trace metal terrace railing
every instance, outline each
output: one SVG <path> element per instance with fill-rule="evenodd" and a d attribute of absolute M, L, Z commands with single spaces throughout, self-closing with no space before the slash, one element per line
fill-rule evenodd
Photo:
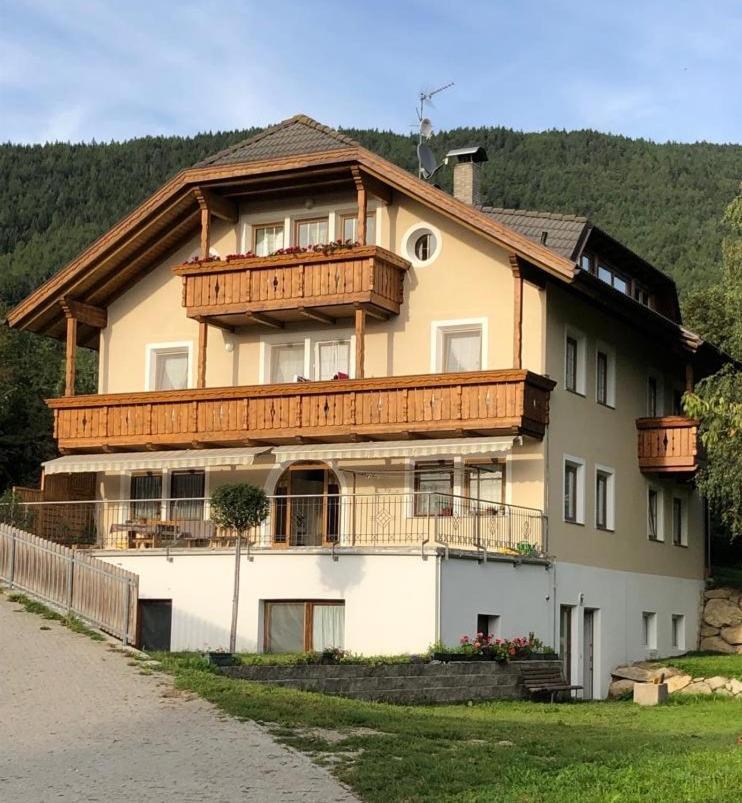
<path fill-rule="evenodd" d="M 545 554 L 546 517 L 540 510 L 443 493 L 417 492 L 413 493 L 366 493 L 314 495 L 279 495 L 268 497 L 270 511 L 264 524 L 245 535 L 252 548 L 283 549 L 296 547 L 367 548 L 442 546 L 451 549 L 535 557 Z M 236 533 L 220 528 L 210 518 L 209 499 L 148 499 L 80 502 L 18 502 L 0 507 L 0 520 L 60 543 L 110 550 L 161 548 L 206 548 L 227 547 L 234 544 Z"/>

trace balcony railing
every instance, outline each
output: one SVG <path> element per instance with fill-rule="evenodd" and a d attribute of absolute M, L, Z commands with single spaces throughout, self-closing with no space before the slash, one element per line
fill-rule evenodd
<path fill-rule="evenodd" d="M 642 418 L 637 420 L 638 440 L 638 457 L 640 469 L 648 473 L 692 473 L 698 469 L 698 421 L 680 416 L 669 416 L 657 418 Z"/>
<path fill-rule="evenodd" d="M 399 313 L 403 298 L 403 282 L 409 263 L 391 252 L 375 246 L 359 246 L 330 252 L 287 254 L 261 258 L 249 257 L 185 264 L 174 267 L 173 272 L 183 278 L 183 304 L 189 317 L 216 318 L 229 325 L 241 325 L 265 322 L 265 314 L 272 321 L 297 320 L 310 311 L 333 319 L 351 316 L 356 305 L 362 305 L 385 316 Z"/>
<path fill-rule="evenodd" d="M 545 515 L 539 510 L 448 494 L 419 492 L 397 493 L 269 497 L 269 514 L 265 523 L 246 534 L 246 542 L 254 549 L 280 549 L 306 547 L 344 548 L 359 547 L 370 548 L 439 546 L 466 551 L 508 554 L 517 557 L 538 557 L 544 554 Z M 142 499 L 130 500 L 78 502 L 37 502 L 0 505 L 0 521 L 62 544 L 110 550 L 159 548 L 182 549 L 229 547 L 235 543 L 235 532 L 220 528 L 209 519 L 209 499 Z"/>
<path fill-rule="evenodd" d="M 552 380 L 520 369 L 437 375 L 431 374 L 415 376 L 125 394 L 76 396 L 54 399 L 47 402 L 54 411 L 54 433 L 62 450 L 98 450 L 108 448 L 181 448 L 196 445 L 243 445 L 250 442 L 273 444 L 289 443 L 305 439 L 339 443 L 359 436 L 371 440 L 408 436 L 415 433 L 429 437 L 450 437 L 465 434 L 522 434 L 542 438 L 548 419 L 549 394 L 554 384 Z"/>

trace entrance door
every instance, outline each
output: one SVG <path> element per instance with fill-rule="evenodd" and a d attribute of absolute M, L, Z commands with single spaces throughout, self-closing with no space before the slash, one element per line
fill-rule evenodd
<path fill-rule="evenodd" d="M 560 625 L 559 650 L 564 678 L 571 683 L 572 671 L 572 606 L 560 606 Z"/>
<path fill-rule="evenodd" d="M 172 600 L 139 600 L 139 647 L 145 651 L 171 651 L 172 604 Z"/>
<path fill-rule="evenodd" d="M 594 695 L 594 634 L 595 612 L 591 609 L 584 609 L 583 632 L 583 699 L 593 699 Z"/>
<path fill-rule="evenodd" d="M 276 488 L 274 546 L 319 546 L 337 542 L 339 529 L 339 485 L 334 473 L 324 466 L 299 465 L 290 467 L 279 481 Z"/>

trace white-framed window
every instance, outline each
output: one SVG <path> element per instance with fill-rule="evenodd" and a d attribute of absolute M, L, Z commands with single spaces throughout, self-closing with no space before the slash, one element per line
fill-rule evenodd
<path fill-rule="evenodd" d="M 487 318 L 445 321 L 434 321 L 431 325 L 431 373 L 450 373 L 485 370 L 487 366 Z"/>
<path fill-rule="evenodd" d="M 568 326 L 565 332 L 564 359 L 564 385 L 567 390 L 584 396 L 586 391 L 586 339 L 580 332 Z"/>
<path fill-rule="evenodd" d="M 177 390 L 192 387 L 192 342 L 179 342 L 151 344 L 146 345 L 145 370 L 145 391 Z"/>
<path fill-rule="evenodd" d="M 672 530 L 672 543 L 676 546 L 687 546 L 687 500 L 680 496 L 673 496 L 672 501 L 672 518 L 671 522 Z"/>
<path fill-rule="evenodd" d="M 616 366 L 615 351 L 610 347 L 605 344 L 598 342 L 596 350 L 596 367 L 595 371 L 596 381 L 596 399 L 597 403 L 611 408 L 615 407 L 616 371 Z"/>
<path fill-rule="evenodd" d="M 613 468 L 596 464 L 595 471 L 595 524 L 598 529 L 615 530 L 615 473 Z"/>
<path fill-rule="evenodd" d="M 439 256 L 442 245 L 441 234 L 437 229 L 426 223 L 414 224 L 401 238 L 401 251 L 410 261 L 415 268 L 430 264 Z"/>
<path fill-rule="evenodd" d="M 649 485 L 647 489 L 647 532 L 649 540 L 663 542 L 664 540 L 663 509 L 664 504 L 662 491 L 658 486 Z"/>
<path fill-rule="evenodd" d="M 284 222 L 257 225 L 253 227 L 253 245 L 252 249 L 256 256 L 264 257 L 284 247 Z"/>
<path fill-rule="evenodd" d="M 672 648 L 682 651 L 686 650 L 685 643 L 685 616 L 681 614 L 672 614 L 671 619 L 671 644 Z"/>
<path fill-rule="evenodd" d="M 315 344 L 314 379 L 321 381 L 350 377 L 351 363 L 351 341 L 347 340 L 320 341 Z"/>
<path fill-rule="evenodd" d="M 314 245 L 329 243 L 329 217 L 322 217 L 303 220 L 297 220 L 295 224 L 295 244 L 300 247 L 308 247 Z"/>
<path fill-rule="evenodd" d="M 305 340 L 293 343 L 274 344 L 270 348 L 269 377 L 267 381 L 271 384 L 276 384 L 293 382 L 300 378 L 308 379 L 306 367 L 306 351 Z"/>
<path fill-rule="evenodd" d="M 642 645 L 648 649 L 656 649 L 657 645 L 657 617 L 656 612 L 643 611 L 642 614 Z"/>
<path fill-rule="evenodd" d="M 585 508 L 585 462 L 580 458 L 565 455 L 563 462 L 563 518 L 565 522 L 583 524 Z"/>
<path fill-rule="evenodd" d="M 330 381 L 334 379 L 353 378 L 355 370 L 355 337 L 349 330 L 338 331 L 335 339 L 327 340 L 327 330 L 319 330 L 314 334 L 290 340 L 290 335 L 266 335 L 261 339 L 259 374 L 263 383 L 269 384 L 291 382 L 302 380 Z"/>
<path fill-rule="evenodd" d="M 348 213 L 340 216 L 340 231 L 338 237 L 345 242 L 353 242 L 357 241 L 357 215 Z M 371 245 L 376 244 L 376 213 L 374 211 L 367 213 L 366 222 L 366 244 Z"/>

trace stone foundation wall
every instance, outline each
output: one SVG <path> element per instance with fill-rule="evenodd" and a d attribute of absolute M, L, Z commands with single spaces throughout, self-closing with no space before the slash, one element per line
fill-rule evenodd
<path fill-rule="evenodd" d="M 694 677 L 673 667 L 661 666 L 656 663 L 639 662 L 634 664 L 615 668 L 612 673 L 612 681 L 609 688 L 609 697 L 614 699 L 629 696 L 633 693 L 634 683 L 645 683 L 662 682 L 666 683 L 669 694 L 687 694 L 714 695 L 722 697 L 735 697 L 742 701 L 742 681 L 721 676 L 705 677 Z"/>
<path fill-rule="evenodd" d="M 742 589 L 720 588 L 706 591 L 704 595 L 704 601 L 700 633 L 699 650 L 706 651 L 733 654 L 742 654 Z"/>
<path fill-rule="evenodd" d="M 346 664 L 328 665 L 266 666 L 244 666 L 226 667 L 219 671 L 226 675 L 254 682 L 359 699 L 400 703 L 444 703 L 502 699 L 519 699 L 525 697 L 520 670 L 521 661 L 502 664 L 490 661 L 468 662 L 433 664 L 399 664 L 374 666 Z M 554 666 L 554 661 L 528 661 L 529 666 Z"/>

